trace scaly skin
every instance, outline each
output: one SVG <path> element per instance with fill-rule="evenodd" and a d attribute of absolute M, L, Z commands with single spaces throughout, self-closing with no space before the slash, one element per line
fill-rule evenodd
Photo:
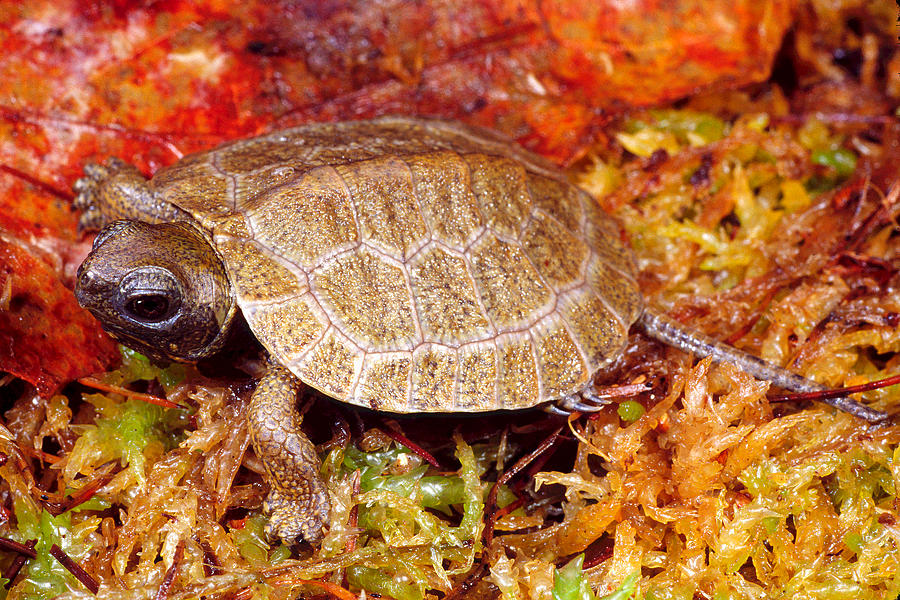
<path fill-rule="evenodd" d="M 270 518 L 266 531 L 270 538 L 279 538 L 286 541 L 302 538 L 310 542 L 321 540 L 323 526 L 328 523 L 330 502 L 327 490 L 319 475 L 320 463 L 313 444 L 302 431 L 302 419 L 296 407 L 296 395 L 301 384 L 287 369 L 279 365 L 271 365 L 259 383 L 252 397 L 248 413 L 249 429 L 254 450 L 263 463 L 269 476 L 271 491 L 263 507 Z"/>
<path fill-rule="evenodd" d="M 73 206 L 83 211 L 79 223 L 80 230 L 98 230 L 116 219 L 129 219 L 152 223 L 180 221 L 191 221 L 190 217 L 183 211 L 157 197 L 153 192 L 143 174 L 134 166 L 116 158 L 110 158 L 106 165 L 90 164 L 85 167 L 85 176 L 77 181 L 73 187 L 77 194 Z"/>

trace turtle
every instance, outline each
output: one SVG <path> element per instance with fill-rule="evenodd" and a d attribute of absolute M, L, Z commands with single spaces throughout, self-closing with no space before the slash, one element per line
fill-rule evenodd
<path fill-rule="evenodd" d="M 546 405 L 562 410 L 596 410 L 601 403 L 588 392 L 594 375 L 621 354 L 634 324 L 653 337 L 693 353 L 735 363 L 754 376 L 794 391 L 820 390 L 822 386 L 705 336 L 646 306 L 637 282 L 637 264 L 618 223 L 557 167 L 494 131 L 438 119 L 393 116 L 370 120 L 310 124 L 229 143 L 182 158 L 147 178 L 135 167 L 113 157 L 104 165 L 90 164 L 75 185 L 82 228 L 101 229 L 77 274 L 75 295 L 113 337 L 157 360 L 196 361 L 221 350 L 234 323 L 241 317 L 268 354 L 267 366 L 251 398 L 248 416 L 252 445 L 264 464 L 271 489 L 263 507 L 269 516 L 267 532 L 274 539 L 320 541 L 330 505 L 313 445 L 303 432 L 295 398 L 302 383 L 338 400 L 371 409 L 399 413 L 517 410 Z M 832 399 L 834 405 L 872 422 L 885 415 L 846 399 Z"/>

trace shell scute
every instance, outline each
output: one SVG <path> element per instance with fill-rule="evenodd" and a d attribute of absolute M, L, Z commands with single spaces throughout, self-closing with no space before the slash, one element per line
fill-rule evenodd
<path fill-rule="evenodd" d="M 497 339 L 498 377 L 498 407 L 509 409 L 519 409 L 533 406 L 539 402 L 541 398 L 539 376 L 534 347 L 530 337 L 526 334 L 501 335 Z"/>
<path fill-rule="evenodd" d="M 410 264 L 410 277 L 415 305 L 425 341 L 454 346 L 477 339 L 483 339 L 492 335 L 492 327 L 479 303 L 474 284 L 463 257 L 438 247 L 431 247 L 416 256 Z"/>
<path fill-rule="evenodd" d="M 410 405 L 411 377 L 411 357 L 405 353 L 385 353 L 383 354 L 371 354 L 366 357 L 360 379 L 355 391 L 357 403 L 378 410 L 397 412 L 408 412 Z"/>
<path fill-rule="evenodd" d="M 459 370 L 458 376 L 457 395 L 455 408 L 460 411 L 482 411 L 496 408 L 496 392 L 495 388 L 497 379 L 496 365 L 496 350 L 494 342 L 490 341 L 471 344 L 461 347 L 458 352 Z"/>
<path fill-rule="evenodd" d="M 399 260 L 406 260 L 427 241 L 428 232 L 414 193 L 411 173 L 406 163 L 394 156 L 389 156 L 341 165 L 335 167 L 348 191 L 356 209 L 362 240 Z"/>
<path fill-rule="evenodd" d="M 295 368 L 301 378 L 311 386 L 337 399 L 345 399 L 349 397 L 356 379 L 361 369 L 363 357 L 358 348 L 332 326 L 308 354 L 298 364 L 289 366 Z"/>
<path fill-rule="evenodd" d="M 253 240 L 225 237 L 217 237 L 216 241 L 219 252 L 229 257 L 226 266 L 237 297 L 240 303 L 248 303 L 269 302 L 299 296 L 306 293 L 308 289 L 304 274 L 302 278 L 277 261 Z"/>
<path fill-rule="evenodd" d="M 342 184 L 342 180 L 333 168 L 324 167 L 311 170 L 287 184 L 271 189 L 257 199 L 254 206 L 248 209 L 247 215 L 257 240 L 273 250 L 277 254 L 308 270 L 318 263 L 322 258 L 337 251 L 355 246 L 359 238 L 351 199 Z"/>
<path fill-rule="evenodd" d="M 580 289 L 567 294 L 561 298 L 561 312 L 575 340 L 587 359 L 589 370 L 594 371 L 611 361 L 621 350 L 627 339 L 628 332 L 622 321 L 612 312 L 595 292 L 585 289 Z"/>
<path fill-rule="evenodd" d="M 245 318 L 253 331 L 269 352 L 287 366 L 301 359 L 305 354 L 322 336 L 327 328 L 327 321 L 309 293 L 299 297 L 271 304 L 249 305 L 242 306 Z"/>
<path fill-rule="evenodd" d="M 544 282 L 519 245 L 501 240 L 488 231 L 470 250 L 473 275 L 489 319 L 499 332 L 524 326 L 534 321 L 538 313 L 552 302 L 553 294 Z"/>
<path fill-rule="evenodd" d="M 458 153 L 447 151 L 438 151 L 404 158 L 412 174 L 415 194 L 433 239 L 461 251 L 479 234 L 485 223 L 469 181 L 469 170 L 466 163 Z"/>
<path fill-rule="evenodd" d="M 607 215 L 593 199 L 588 198 L 584 204 L 585 212 L 584 237 L 586 241 L 603 262 L 615 268 L 621 275 L 633 279 L 638 270 L 633 253 L 623 240 L 621 227 Z"/>
<path fill-rule="evenodd" d="M 584 218 L 584 200 L 594 202 L 586 193 L 567 182 L 536 174 L 529 174 L 527 181 L 527 187 L 535 206 L 550 214 L 565 227 L 571 231 L 580 231 Z"/>
<path fill-rule="evenodd" d="M 314 273 L 311 286 L 333 322 L 350 338 L 357 340 L 364 351 L 411 351 L 418 336 L 414 325 L 412 299 L 405 277 L 404 270 L 387 262 L 381 257 L 363 248 L 336 257 Z"/>
<path fill-rule="evenodd" d="M 477 200 L 480 211 L 486 220 L 486 224 L 499 234 L 509 238 L 517 238 L 532 208 L 532 204 L 526 183 L 526 171 L 520 163 L 505 157 L 475 153 L 462 156 L 470 168 L 470 185 Z"/>
<path fill-rule="evenodd" d="M 228 177 L 219 172 L 207 161 L 202 161 L 183 166 L 178 163 L 157 172 L 152 179 L 152 186 L 157 190 L 164 200 L 182 209 L 195 216 L 201 224 L 210 229 L 214 227 L 218 220 L 233 213 L 232 204 L 229 200 L 230 196 L 230 182 Z"/>
<path fill-rule="evenodd" d="M 550 397 L 562 397 L 584 388 L 593 373 L 583 361 L 577 345 L 559 319 L 551 316 L 537 325 L 533 331 L 543 394 Z"/>
<path fill-rule="evenodd" d="M 412 379 L 412 397 L 410 409 L 421 411 L 429 411 L 444 410 L 455 405 L 457 373 L 457 354 L 455 350 L 447 347 L 434 344 L 427 344 L 417 347 L 413 354 Z"/>
<path fill-rule="evenodd" d="M 602 260 L 596 259 L 589 264 L 587 279 L 590 286 L 606 303 L 615 313 L 622 322 L 629 325 L 637 319 L 643 309 L 643 298 L 633 280 L 623 276 L 621 272 Z"/>
<path fill-rule="evenodd" d="M 583 281 L 585 268 L 591 252 L 584 242 L 556 220 L 542 211 L 537 211 L 523 233 L 521 241 L 525 253 L 543 278 L 558 290 L 563 290 L 579 284 Z"/>

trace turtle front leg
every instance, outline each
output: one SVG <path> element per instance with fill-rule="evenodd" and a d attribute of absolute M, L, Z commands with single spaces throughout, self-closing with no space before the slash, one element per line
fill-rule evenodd
<path fill-rule="evenodd" d="M 248 415 L 250 435 L 254 450 L 265 466 L 271 490 L 263 509 L 271 518 L 265 530 L 270 539 L 279 538 L 290 544 L 299 537 L 315 543 L 321 539 L 323 526 L 327 524 L 330 511 L 330 501 L 327 489 L 319 474 L 320 463 L 313 444 L 301 430 L 302 419 L 296 407 L 296 398 L 300 383 L 287 368 L 277 365 L 271 365 L 259 383 L 251 399 Z"/>
<path fill-rule="evenodd" d="M 73 187 L 77 194 L 74 203 L 75 208 L 84 211 L 78 223 L 81 230 L 98 230 L 113 221 L 120 219 L 131 219 L 150 223 L 169 222 L 188 219 L 187 214 L 173 205 L 158 197 L 148 185 L 148 181 L 136 167 L 116 158 L 110 158 L 106 165 L 92 164 L 85 165 L 85 177 L 76 181 Z"/>

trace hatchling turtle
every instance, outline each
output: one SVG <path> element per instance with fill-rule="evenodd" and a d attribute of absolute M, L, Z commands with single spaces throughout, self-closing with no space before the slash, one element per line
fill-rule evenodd
<path fill-rule="evenodd" d="M 76 186 L 83 227 L 103 228 L 78 273 L 76 296 L 116 339 L 156 358 L 191 362 L 219 351 L 239 313 L 268 353 L 270 364 L 252 397 L 248 420 L 254 449 L 265 465 L 272 490 L 266 504 L 270 533 L 285 539 L 318 540 L 328 517 L 329 501 L 313 447 L 303 432 L 294 399 L 301 381 L 336 399 L 376 410 L 398 412 L 470 412 L 528 408 L 555 401 L 567 407 L 593 408 L 579 397 L 597 371 L 620 353 L 635 322 L 652 336 L 689 351 L 736 363 L 752 374 L 790 390 L 811 391 L 821 386 L 704 336 L 645 308 L 635 278 L 635 262 L 614 221 L 553 165 L 492 132 L 445 121 L 394 117 L 368 121 L 314 124 L 239 141 L 185 157 L 146 180 L 136 168 L 114 158 L 105 166 L 91 165 Z M 842 398 L 835 405 L 874 422 L 884 415 Z"/>

